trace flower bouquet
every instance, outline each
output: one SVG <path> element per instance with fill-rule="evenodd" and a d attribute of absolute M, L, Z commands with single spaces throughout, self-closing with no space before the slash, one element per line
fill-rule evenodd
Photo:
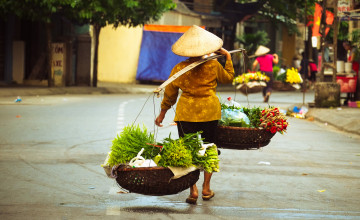
<path fill-rule="evenodd" d="M 286 91 L 291 90 L 300 89 L 300 85 L 299 84 L 303 82 L 303 80 L 300 74 L 296 68 L 289 68 L 284 72 L 280 72 L 276 77 L 274 82 L 274 86 L 273 86 L 275 90 Z"/>
<path fill-rule="evenodd" d="M 266 81 L 267 83 L 270 79 L 270 78 L 264 74 L 258 71 L 259 72 L 253 72 L 245 73 L 234 78 L 233 83 L 233 85 L 237 85 L 236 88 L 240 90 L 243 93 L 247 95 L 249 93 L 254 93 L 259 92 L 263 89 L 262 88 L 266 86 Z"/>
<path fill-rule="evenodd" d="M 216 145 L 220 147 L 232 149 L 247 149 L 264 147 L 270 143 L 270 140 L 277 132 L 282 134 L 286 131 L 288 124 L 286 117 L 278 108 L 271 107 L 267 108 L 253 107 L 254 108 L 239 107 L 239 105 L 229 105 L 229 103 L 237 103 L 228 99 L 228 103 L 222 104 L 222 116 L 217 128 L 216 137 Z"/>
<path fill-rule="evenodd" d="M 260 127 L 274 134 L 278 132 L 282 134 L 286 131 L 288 124 L 286 117 L 280 112 L 278 108 L 269 108 L 262 110 L 261 114 L 260 123 L 259 127 Z"/>

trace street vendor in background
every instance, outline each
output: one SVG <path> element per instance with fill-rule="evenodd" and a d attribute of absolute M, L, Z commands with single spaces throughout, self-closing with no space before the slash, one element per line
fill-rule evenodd
<path fill-rule="evenodd" d="M 309 59 L 309 68 L 310 72 L 308 73 L 308 77 L 307 77 L 309 84 L 309 88 L 312 89 L 313 89 L 314 85 L 316 81 L 316 77 L 317 71 L 318 71 L 317 66 L 313 59 Z"/>
<path fill-rule="evenodd" d="M 311 73 L 308 57 L 307 59 L 306 55 L 304 51 L 300 54 L 302 55 L 302 59 L 300 65 L 299 74 L 300 72 L 301 76 L 304 80 L 309 78 L 309 76 Z M 303 83 L 302 88 L 303 91 L 306 91 L 306 85 L 307 84 Z"/>
<path fill-rule="evenodd" d="M 225 68 L 216 60 L 210 60 L 190 70 L 169 84 L 165 89 L 164 98 L 161 104 L 161 111 L 155 121 L 156 125 L 161 127 L 167 111 L 176 103 L 180 88 L 182 93 L 178 101 L 174 120 L 177 124 L 179 136 L 182 137 L 188 133 L 194 133 L 202 131 L 201 135 L 205 142 L 214 143 L 215 134 L 219 119 L 221 119 L 221 107 L 220 102 L 216 94 L 216 88 L 218 83 L 232 83 L 234 76 L 234 69 L 230 53 L 222 47 L 223 43 L 222 39 L 198 26 L 194 25 L 179 38 L 172 46 L 172 51 L 179 56 L 189 57 L 188 59 L 175 65 L 171 72 L 170 77 L 187 66 L 199 60 L 205 55 L 214 53 L 225 55 L 226 59 Z M 204 172 L 204 179 L 202 191 L 202 196 L 203 200 L 208 200 L 214 197 L 214 193 L 210 188 L 210 181 L 213 173 Z M 196 204 L 198 196 L 198 190 L 195 183 L 190 189 L 190 194 L 186 201 L 187 203 Z"/>
<path fill-rule="evenodd" d="M 279 60 L 278 55 L 276 54 L 266 54 L 271 50 L 268 48 L 260 45 L 256 51 L 254 55 L 258 57 L 255 60 L 252 65 L 252 71 L 255 71 L 257 66 L 260 65 L 259 70 L 269 77 L 271 79 L 266 83 L 266 87 L 264 87 L 263 92 L 264 102 L 268 102 L 269 99 L 272 92 L 273 83 L 274 79 L 273 74 L 273 64 L 278 64 Z"/>

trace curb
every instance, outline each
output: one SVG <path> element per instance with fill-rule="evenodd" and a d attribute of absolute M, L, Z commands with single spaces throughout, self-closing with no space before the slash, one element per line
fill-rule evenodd
<path fill-rule="evenodd" d="M 315 108 L 310 108 L 308 114 L 307 112 L 307 117 L 312 117 L 317 121 L 321 123 L 326 123 L 342 131 L 358 135 L 360 135 L 360 111 L 356 108 L 348 108 L 344 107 L 344 108 L 329 109 Z"/>

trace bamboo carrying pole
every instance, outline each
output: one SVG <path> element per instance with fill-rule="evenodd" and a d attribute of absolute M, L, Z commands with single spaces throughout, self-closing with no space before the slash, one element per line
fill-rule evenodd
<path fill-rule="evenodd" d="M 209 60 L 215 59 L 220 57 L 223 56 L 222 54 L 220 55 L 215 55 L 204 58 L 193 63 L 187 66 L 181 70 L 176 73 L 163 83 L 156 89 L 154 91 L 157 95 L 159 98 L 159 93 L 169 84 L 183 74 L 201 64 Z M 229 51 L 230 55 L 232 53 L 241 52 L 246 53 L 246 50 L 241 48 L 235 50 Z"/>

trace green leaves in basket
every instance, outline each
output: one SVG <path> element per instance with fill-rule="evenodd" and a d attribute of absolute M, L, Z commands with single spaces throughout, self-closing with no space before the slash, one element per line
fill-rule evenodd
<path fill-rule="evenodd" d="M 155 142 L 153 134 L 147 132 L 147 130 L 145 126 L 141 129 L 139 125 L 131 125 L 131 124 L 123 128 L 122 132 L 114 139 L 112 143 L 111 152 L 109 156 L 109 165 L 112 166 L 119 164 L 124 164 L 129 162 L 132 158 L 136 157 L 140 150 L 144 147 L 144 151 L 141 156 L 147 159 L 151 159 L 159 153 L 160 148 L 154 146 L 149 144 L 154 144 Z"/>
<path fill-rule="evenodd" d="M 198 166 L 203 168 L 206 172 L 210 173 L 215 172 L 219 172 L 219 161 L 217 149 L 216 145 L 215 144 L 207 148 L 205 153 L 202 157 L 200 154 L 195 154 L 197 155 L 193 158 L 194 164 Z"/>
<path fill-rule="evenodd" d="M 175 140 L 171 139 L 169 134 L 169 138 L 165 138 L 163 143 L 162 144 L 163 147 L 160 153 L 161 157 L 158 163 L 156 164 L 159 166 L 166 167 L 170 166 L 175 167 L 188 167 L 192 165 L 192 154 L 191 150 L 186 147 L 185 142 L 183 138 L 180 138 Z"/>
<path fill-rule="evenodd" d="M 250 127 L 254 128 L 258 128 L 260 124 L 261 112 L 263 109 L 259 107 L 247 108 L 245 108 L 244 106 L 243 111 L 248 117 L 250 121 Z"/>

